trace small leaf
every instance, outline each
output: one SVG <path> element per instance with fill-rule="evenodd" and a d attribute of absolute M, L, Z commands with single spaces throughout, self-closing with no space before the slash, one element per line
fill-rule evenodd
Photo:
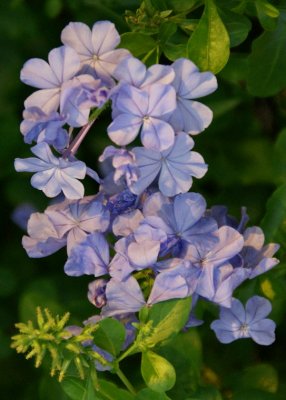
<path fill-rule="evenodd" d="M 178 59 L 179 58 L 186 57 L 187 55 L 187 48 L 186 44 L 174 44 L 170 42 L 167 42 L 164 44 L 163 51 L 165 55 L 169 60 L 174 61 Z"/>
<path fill-rule="evenodd" d="M 160 45 L 162 46 L 169 38 L 175 34 L 177 30 L 177 26 L 175 23 L 171 22 L 165 22 L 160 25 L 159 34 Z"/>
<path fill-rule="evenodd" d="M 156 392 L 148 388 L 144 388 L 146 389 L 143 389 L 139 392 L 137 394 L 135 398 L 135 400 L 172 400 L 164 393 L 162 393 Z"/>
<path fill-rule="evenodd" d="M 219 15 L 215 4 L 213 0 L 206 0 L 205 9 L 197 27 L 191 36 L 188 42 L 188 57 L 203 71 L 212 71 L 213 73 L 217 73 L 224 67 L 228 60 L 229 56 L 229 51 L 230 41 L 228 33 Z"/>
<path fill-rule="evenodd" d="M 135 398 L 132 394 L 125 390 L 118 387 L 118 386 L 111 382 L 106 380 L 100 379 L 99 382 L 99 392 L 103 399 L 106 400 L 132 400 Z"/>
<path fill-rule="evenodd" d="M 251 24 L 250 20 L 246 17 L 242 15 L 233 12 L 225 8 L 219 9 L 219 13 L 226 28 L 228 32 L 230 40 L 230 47 L 234 47 L 240 44 L 245 41 L 251 28 Z"/>
<path fill-rule="evenodd" d="M 125 331 L 124 327 L 118 320 L 110 318 L 106 318 L 98 322 L 98 328 L 93 335 L 94 343 L 99 347 L 109 352 L 113 355 L 116 356 L 121 350 L 125 340 Z"/>
<path fill-rule="evenodd" d="M 277 238 L 278 233 L 282 226 L 285 225 L 286 219 L 286 184 L 281 185 L 272 195 L 268 200 L 266 208 L 267 210 L 265 215 L 261 222 L 261 226 L 264 231 L 266 238 L 266 243 Z"/>
<path fill-rule="evenodd" d="M 124 48 L 128 50 L 132 53 L 132 55 L 136 57 L 140 56 L 149 52 L 153 49 L 156 48 L 157 45 L 154 39 L 149 35 L 141 33 L 135 32 L 129 32 L 122 34 L 121 37 L 120 47 Z"/>
<path fill-rule="evenodd" d="M 82 381 L 81 379 L 73 377 L 67 377 L 61 382 L 61 386 L 64 392 L 68 395 L 70 399 L 75 400 L 106 400 L 98 394 L 97 393 L 94 388 L 91 379 L 87 379 L 86 381 Z"/>
<path fill-rule="evenodd" d="M 286 46 L 286 9 L 280 12 L 276 30 L 265 32 L 253 42 L 252 51 L 249 57 L 249 71 L 247 79 L 248 89 L 252 95 L 264 97 L 274 95 L 286 87 L 286 75 L 284 71 L 286 70 L 286 54 L 285 50 Z"/>
<path fill-rule="evenodd" d="M 278 9 L 273 5 L 271 4 L 266 0 L 256 0 L 255 5 L 257 13 L 258 18 L 262 26 L 265 30 L 272 30 L 276 28 L 277 22 L 277 17 L 278 19 L 280 13 Z"/>
<path fill-rule="evenodd" d="M 169 0 L 168 2 L 172 7 L 175 11 L 182 12 L 191 10 L 199 1 L 200 0 Z"/>
<path fill-rule="evenodd" d="M 163 342 L 168 339 L 180 332 L 184 326 L 188 318 L 190 312 L 191 302 L 191 297 L 183 299 L 177 299 L 169 300 L 155 304 L 151 308 L 148 316 L 148 320 L 153 322 L 153 327 L 156 328 L 154 333 L 149 338 L 149 342 L 152 347 L 157 343 Z"/>
<path fill-rule="evenodd" d="M 176 374 L 174 369 L 172 365 L 166 359 L 151 351 L 147 351 L 142 353 L 141 370 L 142 376 L 147 386 L 151 389 L 157 392 L 164 392 L 170 389 L 174 386 L 176 379 Z"/>

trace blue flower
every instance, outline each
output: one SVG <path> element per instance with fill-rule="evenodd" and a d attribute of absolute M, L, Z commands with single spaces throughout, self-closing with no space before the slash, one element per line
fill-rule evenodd
<path fill-rule="evenodd" d="M 115 69 L 119 62 L 125 58 L 130 56 L 130 52 L 125 49 L 115 49 L 120 42 L 120 36 L 115 27 L 114 24 L 109 21 L 98 21 L 93 26 L 91 30 L 85 23 L 75 22 L 70 23 L 62 30 L 61 39 L 64 44 L 69 46 L 76 51 L 80 58 L 82 67 L 81 72 L 90 73 L 112 85 L 112 76 Z"/>
<path fill-rule="evenodd" d="M 117 67 L 114 72 L 114 77 L 122 84 L 127 83 L 138 88 L 145 89 L 151 85 L 155 83 L 170 84 L 173 80 L 175 76 L 174 70 L 169 66 L 157 64 L 151 66 L 147 69 L 144 63 L 136 58 L 132 57 L 128 57 L 119 63 Z"/>
<path fill-rule="evenodd" d="M 98 232 L 94 232 L 87 236 L 86 239 L 81 242 L 72 248 L 68 259 L 64 266 L 64 270 L 67 275 L 72 276 L 92 275 L 96 277 L 104 275 L 108 273 L 108 266 L 110 257 L 109 252 L 109 246 L 103 234 Z"/>
<path fill-rule="evenodd" d="M 41 59 L 35 58 L 28 60 L 24 65 L 21 71 L 21 80 L 28 85 L 41 89 L 35 92 L 26 99 L 25 104 L 25 108 L 34 107 L 39 107 L 44 112 L 49 113 L 58 109 L 60 103 L 60 99 L 62 84 L 75 76 L 79 72 L 80 64 L 80 60 L 75 50 L 68 46 L 63 46 L 51 50 L 48 56 L 49 64 L 45 61 Z"/>
<path fill-rule="evenodd" d="M 139 179 L 131 186 L 131 190 L 137 194 L 141 193 L 157 179 L 158 181 L 159 190 L 166 196 L 174 196 L 177 194 L 186 192 L 191 188 L 193 181 L 193 177 L 202 178 L 207 171 L 207 167 L 202 156 L 198 153 L 190 150 L 194 147 L 194 142 L 189 136 L 182 132 L 175 136 L 175 141 L 173 145 L 164 151 L 158 151 L 141 147 L 133 148 L 140 174 Z"/>
<path fill-rule="evenodd" d="M 174 142 L 174 131 L 170 124 L 165 121 L 176 106 L 176 96 L 174 88 L 170 85 L 155 83 L 146 90 L 142 90 L 127 84 L 123 85 L 117 93 L 116 98 L 116 104 L 112 106 L 116 108 L 116 116 L 112 123 L 108 126 L 108 134 L 111 140 L 118 145 L 123 146 L 132 142 L 137 136 L 141 128 L 141 140 L 144 146 L 149 149 L 165 150 L 171 146 Z"/>
<path fill-rule="evenodd" d="M 62 158 L 55 157 L 51 151 L 47 143 L 42 142 L 31 148 L 31 150 L 38 158 L 33 157 L 25 159 L 16 158 L 15 163 L 15 167 L 16 171 L 21 172 L 25 171 L 30 172 L 36 172 L 31 179 L 31 184 L 33 187 L 43 191 L 47 197 L 55 197 L 62 192 L 63 192 L 67 199 L 78 199 L 83 197 L 84 193 L 84 186 L 76 179 L 83 179 L 86 174 L 86 166 L 84 162 L 80 161 L 72 161 Z"/>
<path fill-rule="evenodd" d="M 65 201 L 48 207 L 44 213 L 33 213 L 29 219 L 27 228 L 29 236 L 24 236 L 23 241 L 23 245 L 30 257 L 43 257 L 55 252 L 60 248 L 66 245 L 68 254 L 74 246 L 83 241 L 89 233 L 97 231 L 105 232 L 109 225 L 109 213 L 101 203 L 92 196 L 76 201 Z"/>
<path fill-rule="evenodd" d="M 277 258 L 272 257 L 278 250 L 280 246 L 278 244 L 272 243 L 264 246 L 264 242 L 265 238 L 262 229 L 258 227 L 252 227 L 246 229 L 243 235 L 245 240 L 243 250 L 242 248 L 241 255 L 244 263 L 244 267 L 250 270 L 250 274 L 249 278 L 252 279 L 257 276 L 268 271 L 280 262 Z"/>
<path fill-rule="evenodd" d="M 206 106 L 199 102 L 192 100 L 201 97 L 202 97 L 211 93 L 217 89 L 217 84 L 216 77 L 210 72 L 199 72 L 198 68 L 189 60 L 184 58 L 180 58 L 173 63 L 172 66 L 175 72 L 175 78 L 172 84 L 176 90 L 177 98 L 177 108 L 171 115 L 169 121 L 176 131 L 184 131 L 190 134 L 197 134 L 204 130 L 212 122 L 212 111 Z"/>
<path fill-rule="evenodd" d="M 62 128 L 66 122 L 66 118 L 62 115 L 53 110 L 50 114 L 47 114 L 37 107 L 30 107 L 32 108 L 25 109 L 23 113 L 24 120 L 22 122 L 20 126 L 21 133 L 23 134 L 25 143 L 32 143 L 32 141 L 40 142 L 44 141 L 50 145 L 53 145 L 56 149 L 60 150 L 65 148 L 69 142 L 69 138 L 68 134 L 66 130 Z"/>
<path fill-rule="evenodd" d="M 175 196 L 173 200 L 168 199 L 158 192 L 149 197 L 144 203 L 143 212 L 145 219 L 142 223 L 147 224 L 155 228 L 163 230 L 167 235 L 167 242 L 162 244 L 160 254 L 163 256 L 171 251 L 176 257 L 183 257 L 187 244 L 195 244 L 203 242 L 205 245 L 210 243 L 213 244 L 218 242 L 217 233 L 217 225 L 215 219 L 208 217 L 204 217 L 206 209 L 206 201 L 200 194 L 191 192 L 182 194 Z"/>
<path fill-rule="evenodd" d="M 247 301 L 245 309 L 239 300 L 233 298 L 231 308 L 227 308 L 221 307 L 220 315 L 220 319 L 212 322 L 211 327 L 214 331 L 219 341 L 223 343 L 230 343 L 241 338 L 252 338 L 257 343 L 261 345 L 271 345 L 275 340 L 275 324 L 272 320 L 264 318 L 271 312 L 271 303 L 265 298 L 258 296 L 254 296 Z"/>

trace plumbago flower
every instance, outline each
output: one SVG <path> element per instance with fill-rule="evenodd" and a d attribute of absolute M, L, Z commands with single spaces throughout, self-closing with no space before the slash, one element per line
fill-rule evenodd
<path fill-rule="evenodd" d="M 274 256 L 279 246 L 273 243 L 264 245 L 264 235 L 260 227 L 246 227 L 249 218 L 243 208 L 240 222 L 228 215 L 227 208 L 222 206 L 207 207 L 207 202 L 202 195 L 193 191 L 193 178 L 201 179 L 206 173 L 208 167 L 201 155 L 194 150 L 195 142 L 190 135 L 197 135 L 206 129 L 212 121 L 212 110 L 196 100 L 215 91 L 217 87 L 216 77 L 210 72 L 202 72 L 188 59 L 180 58 L 171 65 L 156 64 L 148 68 L 126 50 L 118 48 L 120 36 L 110 21 L 98 21 L 91 29 L 83 23 L 73 22 L 64 28 L 61 39 L 64 45 L 51 51 L 47 60 L 32 59 L 25 63 L 21 72 L 23 82 L 39 89 L 26 99 L 21 130 L 25 143 L 37 142 L 31 149 L 35 157 L 14 160 L 16 171 L 34 172 L 30 183 L 50 198 L 62 195 L 64 200 L 48 206 L 44 212 L 33 212 L 28 219 L 27 228 L 28 234 L 23 237 L 23 246 L 30 257 L 38 258 L 48 256 L 66 246 L 67 256 L 63 271 L 69 276 L 76 277 L 87 275 L 91 277 L 87 297 L 97 312 L 84 324 L 101 324 L 108 317 L 114 317 L 125 327 L 126 337 L 122 336 L 122 348 L 136 345 L 138 337 L 142 337 L 142 314 L 138 323 L 138 311 L 149 309 L 167 300 L 192 298 L 192 306 L 184 330 L 200 325 L 203 321 L 196 318 L 197 305 L 201 302 L 210 302 L 220 308 L 220 319 L 213 322 L 211 328 L 222 343 L 229 343 L 236 339 L 249 337 L 259 344 L 270 345 L 274 339 L 275 322 L 265 318 L 271 310 L 270 302 L 258 296 L 249 299 L 245 308 L 234 297 L 234 291 L 244 282 L 268 271 L 279 262 Z M 110 103 L 112 110 L 107 132 L 96 131 L 96 135 L 103 135 L 117 146 L 107 145 L 99 159 L 101 166 L 101 177 L 82 161 L 76 159 L 75 154 L 88 133 L 92 134 L 92 128 L 97 118 Z M 90 347 L 95 368 L 101 371 L 111 369 L 115 356 L 93 343 L 90 338 L 82 340 L 83 348 Z M 81 180 L 90 175 L 96 183 L 93 194 L 87 197 Z M 70 327 L 70 336 L 80 337 L 85 328 Z M 143 328 L 149 329 L 149 321 Z"/>

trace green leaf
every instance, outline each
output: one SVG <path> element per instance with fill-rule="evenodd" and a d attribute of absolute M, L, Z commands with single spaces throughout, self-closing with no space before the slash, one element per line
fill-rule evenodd
<path fill-rule="evenodd" d="M 165 55 L 169 60 L 174 61 L 178 59 L 179 58 L 188 56 L 187 55 L 187 46 L 184 44 L 174 44 L 170 42 L 166 42 L 163 47 L 163 51 Z"/>
<path fill-rule="evenodd" d="M 272 30 L 276 28 L 277 21 L 277 17 L 278 19 L 280 13 L 278 9 L 267 1 L 268 0 L 256 0 L 255 4 L 258 18 L 262 26 L 265 30 Z"/>
<path fill-rule="evenodd" d="M 135 398 L 135 400 L 172 400 L 164 393 L 162 393 L 156 392 L 148 388 L 144 388 L 146 389 L 143 389 L 139 392 L 137 394 Z"/>
<path fill-rule="evenodd" d="M 228 33 L 219 15 L 215 4 L 213 0 L 206 0 L 205 9 L 197 27 L 188 42 L 188 57 L 203 71 L 212 71 L 213 73 L 217 73 L 224 67 L 228 60 L 229 56 L 229 51 L 230 41 Z"/>
<path fill-rule="evenodd" d="M 120 388 L 113 383 L 106 380 L 100 379 L 98 381 L 98 390 L 95 389 L 91 379 L 87 377 L 87 380 L 83 381 L 78 378 L 72 377 L 67 377 L 60 383 L 65 393 L 73 400 L 132 400 L 134 399 L 134 396 L 125 390 Z"/>
<path fill-rule="evenodd" d="M 221 18 L 228 32 L 230 40 L 230 47 L 234 47 L 240 44 L 245 41 L 251 28 L 251 24 L 250 20 L 246 17 L 242 15 L 233 12 L 227 9 L 223 8 L 224 9 L 219 9 L 219 13 Z"/>
<path fill-rule="evenodd" d="M 100 379 L 99 380 L 99 390 L 100 394 L 104 400 L 132 400 L 135 398 L 132 394 L 125 390 L 118 387 L 118 386 L 111 382 L 106 380 Z"/>
<path fill-rule="evenodd" d="M 153 49 L 156 48 L 157 45 L 154 39 L 149 35 L 141 33 L 135 32 L 128 32 L 123 34 L 122 33 L 121 38 L 120 47 L 128 50 L 136 57 L 140 56 L 149 52 Z"/>
<path fill-rule="evenodd" d="M 93 386 L 92 380 L 90 379 L 83 381 L 81 379 L 73 377 L 66 377 L 61 383 L 62 388 L 67 395 L 73 400 L 106 400 L 98 394 L 95 390 Z"/>
<path fill-rule="evenodd" d="M 249 57 L 249 71 L 247 79 L 248 90 L 252 95 L 262 97 L 274 95 L 284 88 L 286 87 L 286 76 L 285 72 L 286 68 L 286 12 L 284 9 L 280 14 L 276 29 L 272 31 L 264 32 L 260 37 L 253 41 L 252 51 Z"/>
<path fill-rule="evenodd" d="M 188 318 L 190 310 L 191 304 L 191 297 L 183 299 L 175 299 L 169 300 L 155 304 L 151 308 L 148 316 L 148 320 L 153 322 L 153 326 L 155 329 L 154 333 L 150 335 L 149 340 L 150 345 L 153 346 L 158 343 L 161 343 L 175 335 L 183 328 Z"/>
<path fill-rule="evenodd" d="M 121 350 L 125 340 L 125 328 L 118 320 L 110 318 L 106 318 L 98 322 L 99 328 L 95 332 L 93 336 L 94 338 L 94 343 L 101 348 L 109 352 L 113 355 L 116 356 Z"/>
<path fill-rule="evenodd" d="M 189 394 L 194 392 L 197 388 L 201 378 L 202 360 L 202 344 L 199 335 L 195 329 L 190 329 L 188 332 L 180 333 L 170 342 L 165 346 L 160 349 L 160 355 L 168 359 L 175 368 L 177 377 L 175 386 L 173 388 L 170 393 L 170 397 L 176 399 L 185 399 Z"/>
<path fill-rule="evenodd" d="M 285 225 L 286 219 L 286 184 L 281 185 L 272 195 L 269 199 L 267 203 L 266 210 L 267 210 L 265 215 L 261 222 L 261 226 L 265 234 L 266 241 L 270 241 L 275 239 L 278 235 L 280 229 Z"/>
<path fill-rule="evenodd" d="M 198 3 L 199 3 L 199 0 L 169 0 L 168 3 L 169 4 L 170 4 L 175 11 L 182 12 L 190 10 Z"/>
<path fill-rule="evenodd" d="M 164 23 L 160 25 L 159 34 L 158 33 L 161 47 L 169 38 L 175 34 L 177 30 L 177 26 L 175 23 L 171 22 L 164 22 Z"/>
<path fill-rule="evenodd" d="M 142 353 L 141 370 L 142 376 L 147 386 L 151 389 L 157 392 L 164 392 L 170 389 L 174 386 L 176 379 L 176 375 L 175 371 L 173 367 L 168 360 L 151 351 L 147 351 Z"/>

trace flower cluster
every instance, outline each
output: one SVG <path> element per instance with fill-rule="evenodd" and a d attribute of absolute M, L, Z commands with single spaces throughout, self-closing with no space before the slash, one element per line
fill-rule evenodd
<path fill-rule="evenodd" d="M 26 99 L 21 130 L 26 143 L 38 143 L 31 149 L 35 157 L 15 160 L 16 171 L 35 172 L 30 183 L 49 197 L 54 197 L 62 193 L 66 199 L 49 206 L 44 213 L 32 213 L 27 226 L 28 236 L 24 236 L 23 245 L 30 257 L 45 257 L 66 246 L 68 257 L 64 267 L 65 273 L 70 276 L 92 275 L 93 281 L 89 284 L 88 299 L 99 311 L 96 320 L 111 316 L 127 321 L 136 321 L 136 313 L 144 306 L 171 299 L 193 297 L 192 310 L 185 329 L 203 323 L 195 317 L 196 305 L 203 299 L 221 307 L 220 320 L 214 321 L 211 326 L 220 341 L 226 343 L 241 337 L 250 337 L 258 343 L 266 345 L 273 343 L 275 324 L 264 317 L 271 311 L 270 302 L 256 295 L 248 301 L 245 312 L 239 301 L 233 298 L 233 291 L 245 281 L 268 271 L 279 262 L 273 257 L 279 246 L 275 244 L 264 245 L 264 234 L 259 227 L 246 227 L 249 218 L 243 208 L 240 222 L 229 216 L 226 207 L 216 206 L 209 209 L 202 195 L 190 191 L 194 178 L 202 178 L 208 169 L 203 157 L 194 150 L 194 137 L 208 127 L 212 119 L 212 110 L 195 99 L 211 94 L 217 87 L 216 77 L 211 72 L 201 72 L 190 60 L 181 58 L 169 66 L 157 64 L 148 68 L 126 50 L 118 48 L 120 37 L 111 21 L 95 22 L 91 31 L 84 23 L 70 23 L 62 32 L 62 46 L 49 52 L 49 63 L 40 59 L 30 59 L 21 70 L 21 81 L 39 89 Z M 77 149 L 100 113 L 110 102 L 112 107 L 112 121 L 107 129 L 107 135 L 116 146 L 108 146 L 98 160 L 105 166 L 102 177 L 74 157 Z M 87 174 L 100 184 L 98 193 L 92 196 L 84 196 L 84 186 L 79 180 L 84 179 Z M 142 146 L 127 147 L 140 135 Z"/>

